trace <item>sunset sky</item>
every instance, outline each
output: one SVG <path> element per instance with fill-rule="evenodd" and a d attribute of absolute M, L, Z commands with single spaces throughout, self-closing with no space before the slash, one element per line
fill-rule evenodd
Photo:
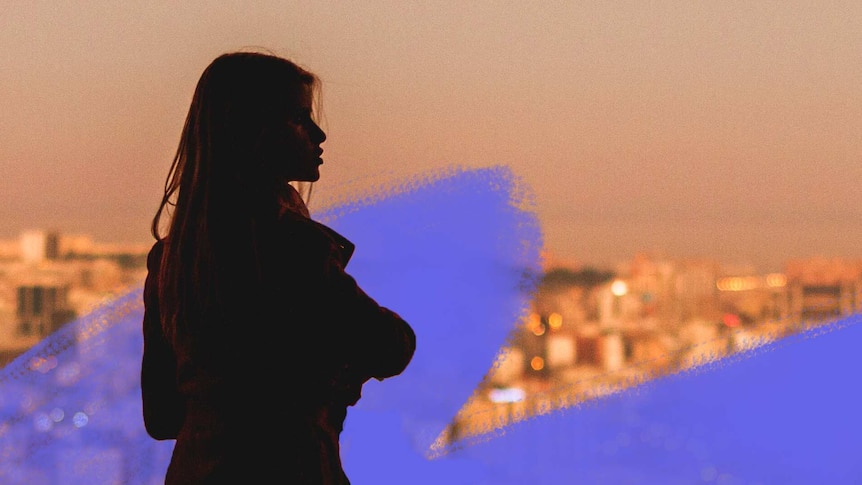
<path fill-rule="evenodd" d="M 641 251 L 657 251 L 673 257 L 713 257 L 728 263 L 751 263 L 764 270 L 779 269 L 785 259 L 812 256 L 862 257 L 862 54 L 862 2 L 764 1 L 473 2 L 335 1 L 182 2 L 30 1 L 4 0 L 0 17 L 0 238 L 14 238 L 23 229 L 53 227 L 67 233 L 89 233 L 101 241 L 145 242 L 196 81 L 208 62 L 223 52 L 258 46 L 295 60 L 322 77 L 326 140 L 321 180 L 315 187 L 312 209 L 352 193 L 445 168 L 506 165 L 532 189 L 548 252 L 568 261 L 607 266 Z"/>

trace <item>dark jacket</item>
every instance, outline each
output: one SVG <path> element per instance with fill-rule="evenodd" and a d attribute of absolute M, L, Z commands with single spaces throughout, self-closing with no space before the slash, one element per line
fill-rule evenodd
<path fill-rule="evenodd" d="M 360 398 L 361 385 L 371 378 L 382 379 L 400 374 L 411 360 L 415 349 L 415 333 L 399 315 L 375 303 L 344 270 L 354 246 L 330 228 L 290 211 L 282 217 L 268 247 L 276 249 L 265 254 L 261 284 L 253 298 L 242 301 L 249 307 L 207 336 L 208 357 L 201 357 L 182 345 L 169 343 L 163 334 L 159 317 L 158 278 L 163 241 L 156 242 L 148 255 L 148 273 L 144 290 L 144 347 L 141 376 L 144 421 L 147 432 L 157 440 L 176 440 L 165 484 L 348 484 L 339 456 L 339 437 L 348 408 Z"/>

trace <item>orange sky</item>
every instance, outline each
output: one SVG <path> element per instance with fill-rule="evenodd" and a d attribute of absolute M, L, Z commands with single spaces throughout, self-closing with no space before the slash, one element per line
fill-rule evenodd
<path fill-rule="evenodd" d="M 862 2 L 757 1 L 693 2 L 427 2 L 426 6 L 401 2 L 179 2 L 38 2 L 6 0 L 0 13 L 0 195 L 0 237 L 13 237 L 26 228 L 55 227 L 68 232 L 89 232 L 99 240 L 145 241 L 197 77 L 210 60 L 224 51 L 259 45 L 298 61 L 322 77 L 328 141 L 315 201 L 322 204 L 344 192 L 453 165 L 476 167 L 506 164 L 533 189 L 548 251 L 570 260 L 605 265 L 629 258 L 639 250 L 657 250 L 671 256 L 704 256 L 776 270 L 785 259 L 815 255 L 861 257 L 862 211 L 857 203 L 862 165 Z"/>

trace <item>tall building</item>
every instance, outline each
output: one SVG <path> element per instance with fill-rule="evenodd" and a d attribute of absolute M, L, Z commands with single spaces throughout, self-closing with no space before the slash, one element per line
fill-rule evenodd
<path fill-rule="evenodd" d="M 42 338 L 48 336 L 75 317 L 74 311 L 70 307 L 68 303 L 68 286 L 48 283 L 39 283 L 37 284 L 23 284 L 17 287 L 17 310 L 16 315 L 17 319 L 16 334 L 21 337 L 35 337 Z"/>
<path fill-rule="evenodd" d="M 812 259 L 789 261 L 786 266 L 790 316 L 796 320 L 807 321 L 824 321 L 849 315 L 862 310 L 862 264 L 858 261 L 848 261 L 839 259 L 811 258 Z"/>
<path fill-rule="evenodd" d="M 32 230 L 22 232 L 20 236 L 21 252 L 22 260 L 26 263 L 39 263 L 46 260 L 54 260 L 58 258 L 59 254 L 59 234 L 55 231 Z"/>

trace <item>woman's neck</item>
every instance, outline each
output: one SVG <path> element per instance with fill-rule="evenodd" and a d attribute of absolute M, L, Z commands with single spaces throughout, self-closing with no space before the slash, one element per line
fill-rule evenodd
<path fill-rule="evenodd" d="M 297 190 L 293 186 L 288 183 L 286 183 L 283 190 L 279 191 L 279 214 L 280 216 L 287 211 L 291 211 L 305 217 L 310 218 L 309 212 L 305 202 Z"/>

